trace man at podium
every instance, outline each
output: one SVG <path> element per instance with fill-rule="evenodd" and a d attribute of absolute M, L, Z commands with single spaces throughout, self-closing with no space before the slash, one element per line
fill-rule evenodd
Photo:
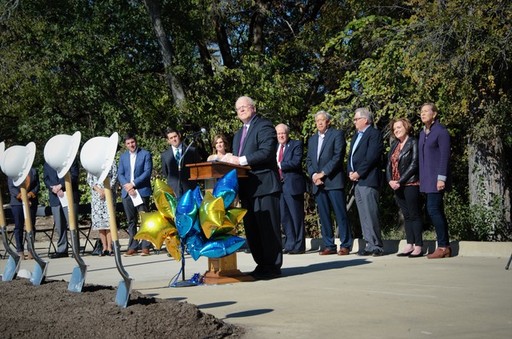
<path fill-rule="evenodd" d="M 281 187 L 278 174 L 278 169 L 275 155 L 277 144 L 276 134 L 273 124 L 268 120 L 256 114 L 256 108 L 254 102 L 250 97 L 242 96 L 236 102 L 235 106 L 238 118 L 243 122 L 243 127 L 236 132 L 233 141 L 233 155 L 231 162 L 237 165 L 252 167 L 247 178 L 241 178 L 239 193 L 242 206 L 247 212 L 243 220 L 247 241 L 253 257 L 257 265 L 254 271 L 250 273 L 255 279 L 272 279 L 281 275 L 282 257 L 282 244 L 280 226 L 280 216 L 279 203 Z"/>

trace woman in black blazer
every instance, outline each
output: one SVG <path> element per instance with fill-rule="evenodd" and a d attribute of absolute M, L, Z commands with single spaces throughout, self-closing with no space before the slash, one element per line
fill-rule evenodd
<path fill-rule="evenodd" d="M 412 128 L 410 121 L 406 118 L 399 118 L 392 121 L 390 125 L 392 129 L 395 140 L 392 144 L 388 157 L 386 172 L 387 181 L 389 185 L 394 191 L 395 199 L 404 216 L 407 246 L 397 255 L 403 257 L 407 256 L 412 258 L 423 256 L 423 244 L 422 235 L 423 227 L 420 213 L 419 188 L 419 164 L 417 140 L 411 136 Z"/>

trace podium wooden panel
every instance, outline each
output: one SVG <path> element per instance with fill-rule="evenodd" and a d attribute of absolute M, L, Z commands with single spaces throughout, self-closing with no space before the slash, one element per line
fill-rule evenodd
<path fill-rule="evenodd" d="M 204 284 L 220 284 L 233 283 L 245 281 L 253 281 L 254 279 L 249 275 L 242 273 L 237 267 L 237 252 L 221 258 L 208 258 L 208 268 L 204 275 Z M 238 178 L 247 177 L 247 173 L 250 168 L 249 166 L 240 166 L 222 162 L 204 162 L 199 163 L 185 165 L 190 168 L 190 180 L 204 180 L 205 186 L 205 190 L 212 192 L 215 186 L 216 180 L 220 178 L 230 171 L 236 169 Z"/>

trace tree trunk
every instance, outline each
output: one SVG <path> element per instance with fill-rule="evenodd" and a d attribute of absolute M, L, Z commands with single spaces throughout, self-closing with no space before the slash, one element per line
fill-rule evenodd
<path fill-rule="evenodd" d="M 468 141 L 469 193 L 470 204 L 485 207 L 492 209 L 501 214 L 499 218 L 509 224 L 511 220 L 510 210 L 511 211 L 510 191 L 507 185 L 506 176 L 503 159 L 503 146 L 501 137 L 495 133 L 494 138 L 489 138 L 490 140 L 480 142 Z"/>
<path fill-rule="evenodd" d="M 161 9 L 159 1 L 151 0 L 144 0 L 147 9 L 151 19 L 152 25 L 156 35 L 157 40 L 159 44 L 162 56 L 162 60 L 164 65 L 166 82 L 171 90 L 172 96 L 176 105 L 181 108 L 185 103 L 185 95 L 181 83 L 172 71 L 172 49 L 161 20 Z"/>
<path fill-rule="evenodd" d="M 264 35 L 263 31 L 268 11 L 270 7 L 270 1 L 266 0 L 255 0 L 255 10 L 252 16 L 250 26 L 250 42 L 251 46 L 255 52 L 259 53 L 263 53 L 264 49 Z"/>

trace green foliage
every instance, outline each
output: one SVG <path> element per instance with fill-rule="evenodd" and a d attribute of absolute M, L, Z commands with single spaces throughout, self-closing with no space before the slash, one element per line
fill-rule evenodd
<path fill-rule="evenodd" d="M 480 241 L 510 241 L 511 237 L 511 231 L 503 219 L 503 205 L 501 199 L 496 198 L 492 208 L 478 205 L 470 205 L 466 204 L 458 193 L 452 192 L 445 195 L 445 210 L 449 226 L 450 237 L 455 240 Z"/>

